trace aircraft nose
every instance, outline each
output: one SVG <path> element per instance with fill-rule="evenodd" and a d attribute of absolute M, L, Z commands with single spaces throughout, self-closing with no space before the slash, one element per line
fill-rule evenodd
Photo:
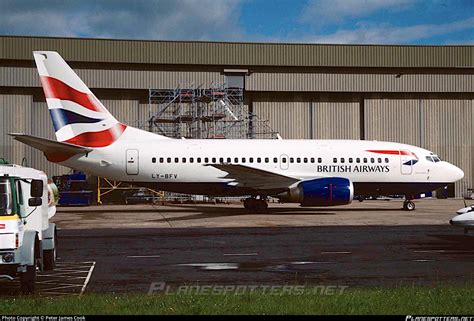
<path fill-rule="evenodd" d="M 459 168 L 453 165 L 451 165 L 451 170 L 453 181 L 458 181 L 464 178 L 464 172 Z"/>

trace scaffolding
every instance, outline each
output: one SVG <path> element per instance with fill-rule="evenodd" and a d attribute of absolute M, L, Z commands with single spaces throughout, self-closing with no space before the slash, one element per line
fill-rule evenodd
<path fill-rule="evenodd" d="M 193 86 L 179 87 L 172 90 L 149 89 L 149 110 L 148 131 L 173 138 L 202 139 L 275 139 L 280 137 L 269 125 L 268 120 L 262 120 L 250 112 L 248 107 L 244 102 L 244 92 L 242 88 L 229 87 L 224 84 L 214 83 L 208 88 L 197 87 Z M 183 200 L 187 202 L 201 201 L 206 202 L 230 201 L 236 198 L 217 198 L 202 196 L 188 195 L 166 192 L 164 197 L 168 200 Z"/>
<path fill-rule="evenodd" d="M 252 139 L 256 138 L 265 139 L 277 138 L 277 133 L 272 130 L 267 121 L 261 119 L 249 112 L 248 106 L 244 104 L 243 88 L 230 88 L 220 84 L 214 84 L 209 88 L 205 88 L 189 86 L 184 88 L 180 87 L 172 90 L 149 89 L 149 110 L 148 131 L 175 138 L 214 139 Z"/>

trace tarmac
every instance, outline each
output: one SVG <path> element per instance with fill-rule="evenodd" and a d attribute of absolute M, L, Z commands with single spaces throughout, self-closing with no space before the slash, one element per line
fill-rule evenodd
<path fill-rule="evenodd" d="M 147 293 L 151 287 L 162 284 L 176 288 L 185 285 L 295 285 L 359 287 L 386 287 L 404 285 L 470 284 L 474 276 L 474 237 L 463 234 L 462 229 L 450 226 L 448 222 L 463 205 L 462 200 L 444 200 L 427 199 L 416 201 L 417 209 L 412 212 L 401 211 L 402 202 L 397 200 L 356 202 L 346 206 L 330 208 L 304 208 L 290 204 L 271 204 L 267 214 L 250 214 L 239 205 L 142 205 L 59 208 L 54 220 L 61 229 L 59 233 L 59 257 L 64 262 L 94 262 L 95 267 L 89 278 L 86 292 L 130 292 Z"/>

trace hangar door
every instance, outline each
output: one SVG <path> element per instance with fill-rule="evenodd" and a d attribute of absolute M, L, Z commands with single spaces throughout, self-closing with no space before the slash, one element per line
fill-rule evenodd
<path fill-rule="evenodd" d="M 129 175 L 137 175 L 139 172 L 139 153 L 137 149 L 128 149 L 130 150 L 126 150 L 126 173 Z"/>

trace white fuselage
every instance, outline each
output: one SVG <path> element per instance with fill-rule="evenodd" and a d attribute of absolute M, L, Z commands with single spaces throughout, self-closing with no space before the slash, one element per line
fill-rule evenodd
<path fill-rule="evenodd" d="M 325 177 L 346 177 L 359 187 L 359 194 L 377 194 L 377 189 L 382 194 L 388 194 L 374 186 L 373 193 L 363 192 L 360 187 L 366 187 L 371 184 L 391 184 L 398 187 L 389 193 L 404 194 L 405 190 L 398 190 L 402 186 L 408 186 L 412 184 L 428 186 L 423 191 L 430 191 L 463 178 L 463 171 L 444 161 L 432 162 L 425 157 L 432 155 L 430 151 L 410 145 L 389 142 L 346 140 L 192 140 L 166 139 L 148 132 L 128 127 L 118 141 L 107 147 L 96 148 L 86 156 L 75 156 L 61 164 L 85 171 L 95 175 L 121 181 L 155 184 L 166 190 L 176 190 L 172 187 L 184 184 L 196 184 L 224 186 L 233 180 L 226 177 L 227 173 L 208 164 L 238 164 L 264 171 L 294 177 L 301 180 Z M 213 193 L 205 190 L 198 194 L 222 194 L 213 187 Z M 395 154 L 394 151 L 404 151 L 417 156 Z M 417 159 L 415 164 L 404 165 L 415 157 Z"/>

